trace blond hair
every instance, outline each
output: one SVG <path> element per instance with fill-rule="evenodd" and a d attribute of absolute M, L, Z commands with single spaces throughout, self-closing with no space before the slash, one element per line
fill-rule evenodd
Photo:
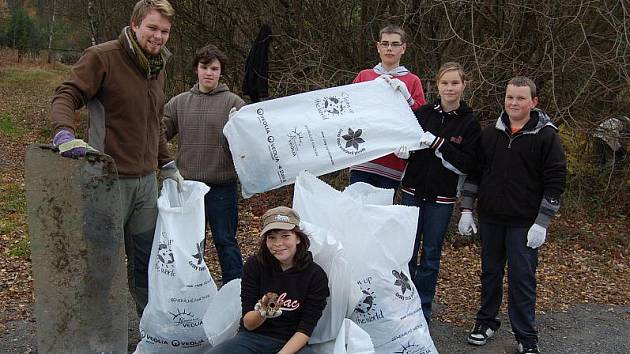
<path fill-rule="evenodd" d="M 148 15 L 151 10 L 155 10 L 172 22 L 175 12 L 172 6 L 168 0 L 139 0 L 135 5 L 131 17 L 131 23 L 137 26 L 139 26 L 144 18 Z"/>
<path fill-rule="evenodd" d="M 462 65 L 456 62 L 447 62 L 442 65 L 439 69 L 436 76 L 436 81 L 439 81 L 440 79 L 444 74 L 445 73 L 449 71 L 457 71 L 459 75 L 461 80 L 465 83 L 465 82 L 469 81 L 467 76 Z"/>

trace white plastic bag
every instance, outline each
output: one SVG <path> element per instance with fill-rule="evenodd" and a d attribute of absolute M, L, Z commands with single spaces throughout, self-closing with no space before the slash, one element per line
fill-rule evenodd
<path fill-rule="evenodd" d="M 149 266 L 149 300 L 140 322 L 140 333 L 141 339 L 134 353 L 201 353 L 208 349 L 209 345 L 202 324 L 206 310 L 217 289 L 203 258 L 202 242 L 205 236 L 204 196 L 209 189 L 204 183 L 185 180 L 183 193 L 178 193 L 176 182 L 171 179 L 166 179 L 158 203 L 158 216 Z"/>
<path fill-rule="evenodd" d="M 374 349 L 369 334 L 362 329 L 355 323 L 348 319 L 344 319 L 344 320 L 335 339 L 325 343 L 311 345 L 311 347 L 316 354 L 374 354 Z"/>
<path fill-rule="evenodd" d="M 241 279 L 234 279 L 221 287 L 216 295 L 212 300 L 203 319 L 203 325 L 206 335 L 211 346 L 215 346 L 226 340 L 235 336 L 238 331 L 242 314 L 242 310 L 240 298 L 241 290 Z"/>
<path fill-rule="evenodd" d="M 319 90 L 243 106 L 225 125 L 223 132 L 227 139 L 242 188 L 242 194 L 246 197 L 292 183 L 300 171 L 307 170 L 318 176 L 375 159 L 393 152 L 403 144 L 414 150 L 420 149 L 419 137 L 422 130 L 406 101 L 399 92 L 394 90 L 382 79 Z"/>
<path fill-rule="evenodd" d="M 357 182 L 346 187 L 342 193 L 356 200 L 361 204 L 382 205 L 392 205 L 395 189 L 390 188 L 386 189 L 375 187 L 367 183 L 361 182 Z"/>
<path fill-rule="evenodd" d="M 325 228 L 334 229 L 346 252 L 346 256 L 351 265 L 353 279 L 362 288 L 363 298 L 350 318 L 371 336 L 376 353 L 438 353 L 431 338 L 422 312 L 421 303 L 415 287 L 409 278 L 408 266 L 414 243 L 418 214 L 418 208 L 398 205 L 379 206 L 362 204 L 360 198 L 338 192 L 312 175 L 305 172 L 298 176 L 294 191 L 293 207 L 300 215 L 302 220 Z"/>
<path fill-rule="evenodd" d="M 327 303 L 309 340 L 311 344 L 331 341 L 337 337 L 345 318 L 351 315 L 362 296 L 361 290 L 352 279 L 350 266 L 346 259 L 344 250 L 340 242 L 334 236 L 334 231 L 324 229 L 303 221 L 299 226 L 309 237 L 311 243 L 309 249 L 313 255 L 314 261 L 327 273 L 330 295 L 327 299 Z"/>

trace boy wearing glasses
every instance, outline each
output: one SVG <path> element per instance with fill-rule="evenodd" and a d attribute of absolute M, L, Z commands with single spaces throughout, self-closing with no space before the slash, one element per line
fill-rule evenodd
<path fill-rule="evenodd" d="M 412 110 L 415 110 L 425 103 L 424 91 L 420 79 L 406 68 L 400 65 L 400 60 L 406 49 L 405 31 L 400 27 L 395 25 L 388 25 L 379 31 L 379 41 L 375 43 L 381 62 L 371 69 L 362 70 L 352 82 L 356 83 L 370 81 L 385 75 L 397 80 L 387 80 L 393 88 L 399 89 L 409 104 Z M 400 183 L 406 162 L 392 153 L 377 159 L 350 168 L 350 183 L 364 182 L 380 188 L 397 189 Z"/>

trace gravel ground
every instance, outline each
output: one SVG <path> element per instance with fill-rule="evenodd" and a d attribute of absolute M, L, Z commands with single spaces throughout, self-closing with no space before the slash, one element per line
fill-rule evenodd
<path fill-rule="evenodd" d="M 539 335 L 539 348 L 542 353 L 585 353 L 594 354 L 630 353 L 630 307 L 595 304 L 580 304 L 570 308 L 565 312 L 541 314 L 537 316 Z M 501 316 L 502 326 L 494 337 L 484 347 L 477 347 L 467 344 L 466 337 L 470 328 L 459 327 L 437 322 L 431 324 L 430 329 L 433 338 L 438 349 L 441 353 L 481 353 L 488 354 L 517 353 L 515 341 L 506 315 Z"/>
<path fill-rule="evenodd" d="M 573 306 L 564 312 L 542 314 L 538 315 L 538 323 L 540 335 L 540 348 L 542 353 L 599 353 L 603 354 L 630 353 L 630 307 L 612 305 L 592 304 L 582 304 Z M 475 353 L 493 354 L 516 353 L 516 345 L 507 320 L 503 317 L 503 325 L 495 337 L 482 347 L 475 347 L 466 343 L 467 328 L 459 327 L 435 321 L 430 326 L 431 334 L 440 353 Z M 6 323 L 6 330 L 0 336 L 0 353 L 35 353 L 35 323 L 33 319 L 17 321 Z M 133 312 L 130 310 L 130 353 L 134 350 L 137 340 L 137 330 L 138 322 Z"/>

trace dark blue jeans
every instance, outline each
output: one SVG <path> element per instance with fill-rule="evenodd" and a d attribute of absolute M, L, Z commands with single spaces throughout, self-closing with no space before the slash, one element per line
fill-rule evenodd
<path fill-rule="evenodd" d="M 278 339 L 250 332 L 240 329 L 236 336 L 212 348 L 207 354 L 275 354 L 279 352 L 286 342 Z M 297 352 L 300 354 L 312 354 L 314 353 L 311 348 L 307 345 Z"/>
<path fill-rule="evenodd" d="M 350 172 L 350 184 L 358 182 L 362 182 L 367 183 L 375 187 L 387 189 L 398 189 L 400 182 L 392 179 L 368 172 L 354 170 Z"/>
<path fill-rule="evenodd" d="M 453 209 L 453 204 L 443 204 L 425 200 L 419 200 L 414 196 L 407 193 L 402 193 L 401 205 L 415 206 L 419 207 L 419 216 L 416 235 L 412 257 L 409 263 L 410 275 L 417 289 L 421 299 L 423 313 L 427 321 L 430 322 L 432 311 L 432 302 L 435 295 L 439 271 L 441 254 L 444 238 L 448 228 Z M 418 258 L 418 253 L 421 249 L 420 264 L 417 264 Z"/>
<path fill-rule="evenodd" d="M 482 272 L 481 277 L 481 305 L 476 317 L 476 321 L 487 325 L 494 329 L 499 328 L 500 322 L 497 317 L 502 301 L 504 275 L 506 262 L 508 271 L 508 313 L 511 325 L 517 341 L 526 344 L 533 344 L 537 342 L 538 338 L 535 322 L 536 282 L 536 272 L 538 261 L 538 250 L 526 247 L 528 227 L 514 227 L 480 222 Z"/>
<path fill-rule="evenodd" d="M 236 234 L 238 222 L 238 214 L 237 203 L 238 199 L 236 183 L 214 185 L 209 184 L 210 190 L 204 197 L 206 224 L 209 224 L 217 252 L 222 273 L 222 283 L 225 284 L 231 280 L 241 277 L 242 273 L 243 263 L 239 246 L 236 239 Z"/>

